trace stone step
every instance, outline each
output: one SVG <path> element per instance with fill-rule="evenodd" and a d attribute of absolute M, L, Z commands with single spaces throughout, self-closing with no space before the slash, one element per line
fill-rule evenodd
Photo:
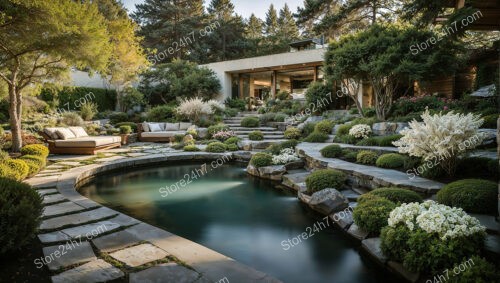
<path fill-rule="evenodd" d="M 304 169 L 303 170 L 296 173 L 288 174 L 283 175 L 283 178 L 282 185 L 295 190 L 298 191 L 304 188 L 305 188 L 305 180 L 307 176 L 311 174 L 310 172 Z"/>
<path fill-rule="evenodd" d="M 101 207 L 96 209 L 58 217 L 43 220 L 39 228 L 41 230 L 50 230 L 59 229 L 63 227 L 67 228 L 76 226 L 84 224 L 91 222 L 95 222 L 105 218 L 116 216 L 118 213 L 106 207 Z"/>
<path fill-rule="evenodd" d="M 282 135 L 264 135 L 263 138 L 266 139 L 281 139 L 285 137 Z M 248 138 L 248 135 L 236 135 L 239 137 L 245 139 L 243 138 Z"/>
<path fill-rule="evenodd" d="M 59 274 L 52 277 L 52 283 L 77 282 L 105 282 L 114 280 L 123 277 L 124 273 L 119 269 L 113 266 L 105 261 L 101 259 L 97 259 L 85 264 L 69 270 L 63 272 Z"/>
<path fill-rule="evenodd" d="M 234 131 L 254 131 L 259 130 L 263 132 L 276 131 L 277 131 L 277 129 L 272 127 L 257 127 L 251 128 L 247 127 L 235 126 L 231 126 L 230 129 Z"/>
<path fill-rule="evenodd" d="M 235 134 L 248 134 L 255 131 L 256 130 L 237 130 L 239 131 L 234 131 Z M 266 133 L 265 134 L 271 135 L 276 134 L 281 135 L 285 134 L 281 131 L 262 131 Z"/>

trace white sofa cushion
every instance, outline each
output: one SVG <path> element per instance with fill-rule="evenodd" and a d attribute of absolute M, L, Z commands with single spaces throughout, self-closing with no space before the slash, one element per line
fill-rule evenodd
<path fill-rule="evenodd" d="M 179 123 L 166 123 L 165 126 L 164 131 L 178 131 L 179 129 Z"/>
<path fill-rule="evenodd" d="M 180 122 L 179 125 L 179 130 L 187 130 L 192 126 L 193 126 L 192 124 L 187 122 L 188 123 L 184 122 Z"/>
<path fill-rule="evenodd" d="M 159 123 L 148 123 L 148 125 L 151 133 L 152 132 L 159 132 L 163 131 L 162 125 Z"/>
<path fill-rule="evenodd" d="M 121 136 L 97 136 L 95 137 L 87 137 L 75 138 L 67 140 L 55 140 L 55 147 L 68 148 L 74 148 L 78 147 L 87 148 L 92 148 L 106 145 L 114 143 L 121 143 Z"/>
<path fill-rule="evenodd" d="M 44 133 L 48 135 L 51 139 L 55 140 L 59 139 L 59 136 L 56 131 L 59 129 L 64 129 L 60 127 L 49 127 L 44 129 Z"/>
<path fill-rule="evenodd" d="M 82 137 L 86 137 L 90 136 L 88 135 L 83 127 L 69 127 L 69 129 L 76 137 L 77 138 Z"/>
<path fill-rule="evenodd" d="M 173 137 L 176 135 L 186 133 L 183 131 L 164 131 L 160 132 L 143 132 L 141 135 L 142 137 L 147 138 L 164 138 Z"/>
<path fill-rule="evenodd" d="M 56 132 L 60 139 L 65 140 L 72 139 L 76 138 L 76 136 L 70 129 L 66 128 L 60 128 L 56 130 Z"/>
<path fill-rule="evenodd" d="M 142 124 L 142 128 L 144 132 L 149 132 L 150 130 L 147 122 L 143 122 Z"/>

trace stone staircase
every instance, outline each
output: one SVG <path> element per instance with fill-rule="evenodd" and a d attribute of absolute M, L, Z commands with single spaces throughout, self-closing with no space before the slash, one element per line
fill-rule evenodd
<path fill-rule="evenodd" d="M 274 127 L 267 127 L 263 126 L 252 128 L 246 127 L 242 127 L 241 124 L 242 119 L 246 117 L 258 117 L 261 115 L 254 112 L 240 112 L 237 116 L 228 118 L 224 120 L 224 123 L 229 126 L 230 129 L 235 132 L 237 136 L 243 139 L 248 139 L 248 134 L 254 131 L 261 131 L 264 135 L 264 140 L 279 140 L 284 139 L 284 135 L 283 131 L 281 131 Z"/>

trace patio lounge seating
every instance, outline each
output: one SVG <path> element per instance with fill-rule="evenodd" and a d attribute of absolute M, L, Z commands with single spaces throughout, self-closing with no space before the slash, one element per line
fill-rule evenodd
<path fill-rule="evenodd" d="M 68 128 L 59 127 L 57 128 L 46 128 L 40 133 L 48 144 L 50 153 L 55 154 L 73 154 L 78 155 L 83 154 L 94 155 L 97 151 L 112 148 L 121 147 L 121 136 L 89 136 L 82 127 L 66 127 Z"/>
<path fill-rule="evenodd" d="M 196 130 L 201 137 L 203 137 L 203 133 L 207 130 L 203 128 L 198 128 L 194 125 L 190 123 L 185 122 L 175 123 L 155 123 L 145 122 L 137 124 L 137 128 L 139 141 L 144 142 L 171 142 L 176 135 L 184 135 L 187 131 L 192 129 Z"/>

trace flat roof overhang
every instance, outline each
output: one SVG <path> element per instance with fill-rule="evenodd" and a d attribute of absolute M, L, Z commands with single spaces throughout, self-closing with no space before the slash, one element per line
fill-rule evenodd
<path fill-rule="evenodd" d="M 321 48 L 322 49 L 307 50 L 305 51 L 291 52 L 269 55 L 249 58 L 212 63 L 204 65 L 203 66 L 213 69 L 222 70 L 228 73 L 253 73 L 271 71 L 282 71 L 299 70 L 323 65 L 323 56 L 327 49 Z"/>

